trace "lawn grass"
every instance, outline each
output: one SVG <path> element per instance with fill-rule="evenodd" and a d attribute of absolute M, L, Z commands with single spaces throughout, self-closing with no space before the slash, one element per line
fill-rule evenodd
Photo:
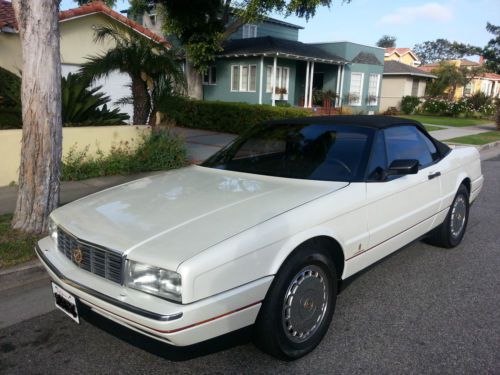
<path fill-rule="evenodd" d="M 12 218 L 12 214 L 7 214 L 5 215 L 0 215 L 0 268 L 12 266 L 35 258 L 34 246 L 39 238 L 38 236 L 28 235 L 11 229 L 10 225 Z"/>
<path fill-rule="evenodd" d="M 447 140 L 444 142 L 454 143 L 474 145 L 482 145 L 498 141 L 500 141 L 500 131 L 491 131 L 473 135 L 454 138 Z"/>
<path fill-rule="evenodd" d="M 430 132 L 438 130 L 442 130 L 445 128 L 429 125 L 425 125 L 426 130 Z"/>
<path fill-rule="evenodd" d="M 483 119 L 469 118 L 460 118 L 440 116 L 416 115 L 402 115 L 398 117 L 401 117 L 411 119 L 427 124 L 441 125 L 455 127 L 471 126 L 485 124 L 490 123 L 493 121 Z"/>

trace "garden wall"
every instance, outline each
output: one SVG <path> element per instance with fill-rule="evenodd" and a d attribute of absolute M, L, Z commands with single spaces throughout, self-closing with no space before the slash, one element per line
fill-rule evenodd
<path fill-rule="evenodd" d="M 105 126 L 83 127 L 69 127 L 63 128 L 63 158 L 73 146 L 79 151 L 89 146 L 88 155 L 95 155 L 98 149 L 106 153 L 113 147 L 111 146 L 118 146 L 122 142 L 129 142 L 133 147 L 142 134 L 150 131 L 150 126 L 126 126 Z M 0 130 L 0 186 L 4 186 L 18 181 L 22 132 L 21 128 L 11 130 Z"/>

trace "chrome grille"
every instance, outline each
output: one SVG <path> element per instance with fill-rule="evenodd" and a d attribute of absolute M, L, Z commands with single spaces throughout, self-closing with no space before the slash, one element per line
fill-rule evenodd
<path fill-rule="evenodd" d="M 121 255 L 78 239 L 60 228 L 57 229 L 58 235 L 57 239 L 58 245 L 58 249 L 69 259 L 80 268 L 117 283 L 122 283 L 122 269 L 123 259 Z M 75 261 L 75 252 L 78 248 L 81 252 L 81 262 Z"/>

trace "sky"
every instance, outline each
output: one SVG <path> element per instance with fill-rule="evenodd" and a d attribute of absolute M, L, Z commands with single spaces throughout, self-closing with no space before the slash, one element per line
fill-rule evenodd
<path fill-rule="evenodd" d="M 340 0 L 334 0 L 330 8 L 322 7 L 318 9 L 315 16 L 308 21 L 294 16 L 285 19 L 282 15 L 274 14 L 272 16 L 304 27 L 299 33 L 299 40 L 303 42 L 322 42 L 346 40 L 363 44 L 374 45 L 381 36 L 385 34 L 397 37 L 396 46 L 401 47 L 412 47 L 416 44 L 424 41 L 442 38 L 483 47 L 493 37 L 485 29 L 487 21 L 500 26 L 500 0 L 437 0 L 433 1 L 403 0 L 353 0 L 349 3 L 344 3 Z M 61 9 L 67 9 L 75 6 L 75 2 L 71 0 L 62 0 Z M 128 0 L 118 0 L 116 10 L 127 9 Z"/>

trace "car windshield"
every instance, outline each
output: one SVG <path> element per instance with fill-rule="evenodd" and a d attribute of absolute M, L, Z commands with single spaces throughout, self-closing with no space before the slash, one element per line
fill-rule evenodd
<path fill-rule="evenodd" d="M 279 177 L 313 180 L 334 181 L 358 181 L 363 179 L 374 132 L 372 128 L 350 125 L 308 124 L 295 124 L 262 124 L 256 126 L 208 159 L 202 166 L 213 168 Z"/>

